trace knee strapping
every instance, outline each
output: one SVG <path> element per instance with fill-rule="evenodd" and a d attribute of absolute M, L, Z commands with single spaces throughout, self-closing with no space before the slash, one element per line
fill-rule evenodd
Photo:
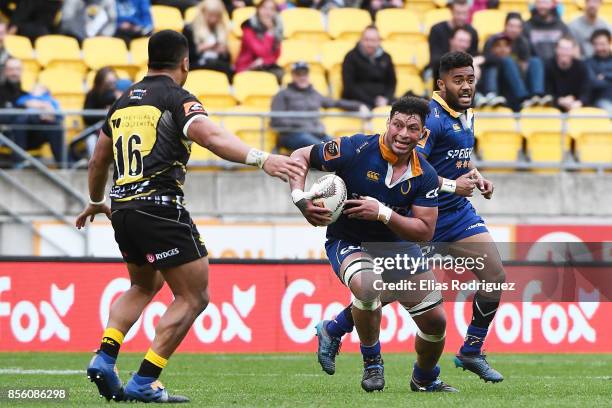
<path fill-rule="evenodd" d="M 424 333 L 420 330 L 417 331 L 417 336 L 428 342 L 435 343 L 443 341 L 445 338 L 446 334 L 445 330 L 442 334 L 428 334 Z"/>
<path fill-rule="evenodd" d="M 352 279 L 356 274 L 364 272 L 373 272 L 373 268 L 374 266 L 373 261 L 369 258 L 364 257 L 362 258 L 357 258 L 350 262 L 344 270 L 342 277 L 343 283 L 348 287 L 350 287 L 350 283 Z"/>
<path fill-rule="evenodd" d="M 403 306 L 412 317 L 414 317 L 423 314 L 441 304 L 443 300 L 441 292 L 439 290 L 435 290 L 427 294 L 420 303 L 414 306 L 410 307 Z"/>
<path fill-rule="evenodd" d="M 353 301 L 353 306 L 361 310 L 372 311 L 377 309 L 381 306 L 381 302 L 379 297 L 378 297 L 371 301 L 362 301 L 356 298 Z"/>

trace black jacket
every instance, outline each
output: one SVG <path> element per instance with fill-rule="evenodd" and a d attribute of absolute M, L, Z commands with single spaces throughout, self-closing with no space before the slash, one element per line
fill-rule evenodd
<path fill-rule="evenodd" d="M 380 48 L 372 59 L 368 57 L 361 51 L 359 44 L 345 56 L 342 67 L 342 77 L 343 85 L 342 98 L 344 99 L 360 101 L 371 108 L 373 108 L 376 96 L 384 96 L 390 102 L 394 99 L 395 91 L 397 82 L 393 62 L 390 55 Z"/>
<path fill-rule="evenodd" d="M 588 71 L 584 62 L 575 58 L 570 68 L 566 70 L 561 70 L 554 58 L 547 61 L 545 73 L 546 85 L 546 91 L 556 99 L 560 97 L 571 95 L 580 100 L 585 105 L 589 105 L 590 93 L 590 88 Z"/>

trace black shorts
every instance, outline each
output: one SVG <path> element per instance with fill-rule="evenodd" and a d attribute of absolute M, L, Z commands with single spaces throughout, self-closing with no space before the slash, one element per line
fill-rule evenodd
<path fill-rule="evenodd" d="M 113 211 L 111 218 L 116 240 L 125 262 L 141 265 L 151 263 L 157 269 L 161 269 L 181 265 L 206 256 L 208 254 L 200 235 L 188 212 L 174 208 L 153 208 L 149 207 L 144 209 L 123 209 Z"/>

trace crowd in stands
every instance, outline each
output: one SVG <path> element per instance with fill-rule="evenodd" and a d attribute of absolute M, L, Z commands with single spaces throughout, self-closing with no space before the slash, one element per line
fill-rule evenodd
<path fill-rule="evenodd" d="M 81 47 L 89 38 L 101 36 L 121 38 L 129 49 L 139 39 L 148 37 L 156 28 L 153 6 L 168 6 L 177 9 L 182 19 L 178 30 L 182 30 L 189 42 L 190 65 L 192 70 L 211 70 L 223 73 L 231 84 L 237 74 L 247 71 L 272 72 L 279 85 L 285 84 L 271 100 L 271 111 L 317 111 L 322 108 L 336 108 L 366 114 L 372 110 L 389 105 L 404 92 L 429 96 L 437 87 L 439 59 L 447 51 L 465 51 L 473 56 L 478 81 L 476 106 L 507 106 L 515 111 L 534 106 L 553 106 L 565 112 L 584 106 L 594 106 L 607 110 L 612 116 L 612 58 L 610 50 L 610 24 L 601 15 L 602 0 L 584 0 L 582 14 L 567 18 L 564 3 L 556 0 L 534 0 L 527 15 L 524 10 L 507 12 L 498 32 L 480 32 L 474 19 L 481 11 L 501 7 L 498 0 L 452 0 L 448 5 L 449 17 L 426 28 L 429 58 L 411 77 L 428 86 L 424 93 L 416 87 L 405 86 L 404 72 L 396 65 L 398 54 L 391 52 L 381 33 L 377 18 L 382 9 L 410 9 L 414 3 L 409 0 L 272 0 L 0 0 L 0 12 L 6 21 L 0 25 L 0 105 L 4 107 L 41 107 L 50 113 L 29 118 L 32 123 L 53 124 L 60 120 L 52 113 L 62 108 L 43 85 L 38 84 L 24 91 L 17 79 L 17 60 L 11 57 L 3 45 L 6 34 L 28 37 L 33 45 L 38 38 L 54 33 L 74 37 Z M 331 19 L 335 9 L 352 8 L 365 10 L 377 22 L 344 39 L 354 41 L 352 49 L 348 48 L 341 65 L 338 87 L 330 92 L 316 88 L 313 75 L 327 75 L 332 84 L 331 71 L 318 72 L 306 60 L 283 64 L 283 46 L 288 36 L 281 17 L 282 11 L 296 7 L 318 10 L 324 20 Z M 291 149 L 330 137 L 319 120 L 299 118 L 275 118 L 270 125 L 279 133 L 279 145 Z M 118 95 L 118 71 L 106 66 L 98 70 L 83 105 L 87 109 L 106 109 Z M 56 131 L 43 128 L 26 134 L 13 131 L 11 137 L 21 146 L 29 148 L 41 141 L 49 141 L 56 160 L 61 160 L 53 141 L 63 139 Z M 95 125 L 96 117 L 83 117 L 85 125 Z M 407 53 L 416 45 L 403 39 Z"/>

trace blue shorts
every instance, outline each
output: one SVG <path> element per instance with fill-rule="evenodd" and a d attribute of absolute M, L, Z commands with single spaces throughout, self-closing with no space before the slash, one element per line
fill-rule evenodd
<path fill-rule="evenodd" d="M 467 202 L 465 206 L 457 210 L 453 209 L 446 211 L 439 212 L 436 225 L 436 228 L 432 242 L 456 242 L 465 238 L 482 233 L 489 232 L 483 219 L 477 213 L 471 203 Z"/>
<path fill-rule="evenodd" d="M 408 278 L 413 275 L 425 272 L 429 270 L 427 266 L 426 259 L 422 254 L 421 248 L 416 244 L 404 241 L 398 242 L 362 244 L 339 239 L 328 238 L 325 244 L 327 256 L 337 277 L 342 281 L 342 276 L 340 275 L 342 263 L 348 256 L 358 252 L 364 252 L 375 258 L 386 257 L 394 257 L 397 255 L 406 256 L 416 261 L 421 260 L 417 267 L 409 270 L 405 269 L 385 269 L 382 275 L 384 281 L 388 282 Z"/>

